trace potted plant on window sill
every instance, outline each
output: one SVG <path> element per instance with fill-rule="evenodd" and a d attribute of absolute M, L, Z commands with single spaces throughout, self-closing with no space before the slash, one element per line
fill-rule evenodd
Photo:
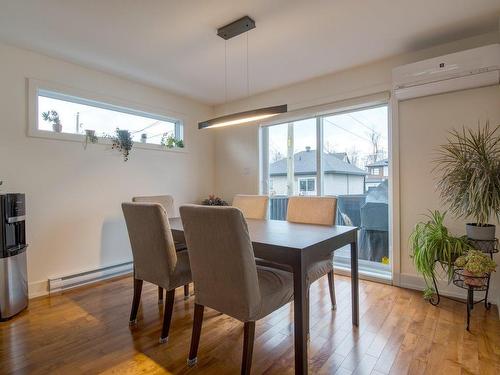
<path fill-rule="evenodd" d="M 474 222 L 465 224 L 467 235 L 470 239 L 478 241 L 495 241 L 495 225 L 488 222 L 491 217 L 500 218 L 500 124 L 491 129 L 487 121 L 484 127 L 478 126 L 477 130 L 463 128 L 461 131 L 452 130 L 447 144 L 441 146 L 439 157 L 435 160 L 436 164 L 435 169 L 441 174 L 441 178 L 438 182 L 442 200 L 450 207 L 452 213 L 458 217 L 474 218 Z"/>
<path fill-rule="evenodd" d="M 53 110 L 50 110 L 42 113 L 42 116 L 43 120 L 48 122 L 53 125 L 52 126 L 53 131 L 57 133 L 61 133 L 62 131 L 62 125 L 57 111 Z"/>
<path fill-rule="evenodd" d="M 95 134 L 95 130 L 86 129 L 85 132 L 85 137 L 84 148 L 86 149 L 88 144 L 91 143 L 93 143 L 94 144 L 98 142 L 98 138 Z"/>
<path fill-rule="evenodd" d="M 119 151 L 122 155 L 125 162 L 128 161 L 130 152 L 133 147 L 133 142 L 131 134 L 128 130 L 122 130 L 117 128 L 114 135 L 110 137 L 112 144 L 112 149 Z"/>
<path fill-rule="evenodd" d="M 173 136 L 166 133 L 162 136 L 161 145 L 167 148 L 167 149 L 178 148 L 184 148 L 184 144 L 182 139 L 177 139 Z"/>
<path fill-rule="evenodd" d="M 179 148 L 184 148 L 184 142 L 182 139 L 178 139 L 173 136 L 168 134 L 169 133 L 165 133 L 161 139 L 161 145 L 166 148 L 171 149 L 176 147 Z"/>
<path fill-rule="evenodd" d="M 424 292 L 424 298 L 431 299 L 436 291 L 433 285 L 437 275 L 435 269 L 436 263 L 439 263 L 443 270 L 446 272 L 449 284 L 453 279 L 453 266 L 456 259 L 467 251 L 470 247 L 465 237 L 456 237 L 450 234 L 444 223 L 445 213 L 434 211 L 427 215 L 428 220 L 417 224 L 410 237 L 410 247 L 412 252 L 411 256 L 418 272 L 422 274 L 426 285 Z"/>

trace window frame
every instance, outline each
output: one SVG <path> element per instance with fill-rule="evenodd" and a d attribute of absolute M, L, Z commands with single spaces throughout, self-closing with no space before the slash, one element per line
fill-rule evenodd
<path fill-rule="evenodd" d="M 38 129 L 39 112 L 38 114 L 38 99 L 39 95 L 55 99 L 63 100 L 78 104 L 89 105 L 98 108 L 164 121 L 173 122 L 175 125 L 175 136 L 182 138 L 185 147 L 168 149 L 161 145 L 150 143 L 134 142 L 134 148 L 159 151 L 184 153 L 188 151 L 186 137 L 184 129 L 185 123 L 185 115 L 179 113 L 167 111 L 147 105 L 117 98 L 94 93 L 88 91 L 67 86 L 57 83 L 28 78 L 28 117 L 27 136 L 37 138 L 41 138 L 62 141 L 78 142 L 81 143 L 85 141 L 85 135 L 73 133 L 59 133 Z M 99 144 L 110 145 L 111 143 L 110 139 L 103 137 L 99 137 Z"/>
<path fill-rule="evenodd" d="M 370 268 L 367 261 L 360 262 L 360 274 L 372 280 L 385 282 L 396 285 L 400 285 L 399 223 L 396 219 L 399 215 L 399 206 L 397 202 L 399 198 L 399 191 L 393 187 L 399 184 L 399 176 L 394 172 L 400 162 L 394 155 L 397 150 L 397 135 L 394 127 L 397 122 L 397 115 L 394 111 L 394 101 L 390 93 L 382 92 L 364 97 L 343 100 L 338 102 L 315 107 L 309 111 L 307 108 L 300 110 L 287 112 L 286 116 L 277 116 L 272 120 L 260 123 L 259 130 L 259 154 L 260 158 L 259 167 L 259 188 L 260 194 L 269 195 L 269 157 L 268 153 L 269 145 L 269 127 L 316 117 L 316 137 L 318 145 L 323 145 L 323 121 L 325 117 L 381 107 L 387 107 L 388 134 L 388 158 L 389 162 L 387 178 L 389 182 L 389 248 L 390 266 L 374 263 L 374 267 Z M 323 162 L 322 153 L 318 152 L 317 157 L 316 196 L 323 196 Z M 337 268 L 347 271 L 350 263 L 344 259 L 337 259 L 336 264 Z"/>

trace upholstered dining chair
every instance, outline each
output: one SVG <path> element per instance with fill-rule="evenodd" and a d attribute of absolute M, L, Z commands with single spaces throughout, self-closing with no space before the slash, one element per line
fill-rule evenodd
<path fill-rule="evenodd" d="M 237 208 L 241 210 L 243 214 L 246 219 L 259 219 L 264 220 L 267 216 L 269 197 L 264 195 L 250 195 L 238 194 L 233 198 L 232 206 Z"/>
<path fill-rule="evenodd" d="M 160 343 L 167 343 L 175 295 L 175 289 L 192 281 L 188 254 L 188 250 L 176 251 L 166 211 L 160 203 L 121 203 L 132 249 L 134 265 L 134 294 L 130 317 L 130 325 L 137 323 L 137 316 L 141 295 L 143 281 L 150 282 L 167 290 L 163 323 L 160 339 Z"/>
<path fill-rule="evenodd" d="M 175 216 L 175 211 L 174 198 L 170 195 L 159 195 L 155 196 L 137 196 L 132 198 L 132 202 L 145 203 L 156 203 L 161 204 L 167 213 L 167 217 L 171 218 Z M 175 242 L 176 251 L 181 251 L 186 249 L 185 243 Z M 163 301 L 163 288 L 158 287 L 158 301 L 160 305 Z M 184 286 L 184 295 L 185 299 L 189 298 L 189 283 Z"/>
<path fill-rule="evenodd" d="M 336 197 L 331 197 L 323 196 L 319 197 L 313 196 L 308 197 L 300 196 L 292 196 L 288 198 L 287 221 L 295 223 L 323 225 L 328 226 L 335 226 L 337 201 Z M 324 275 L 328 275 L 329 294 L 331 299 L 332 309 L 336 309 L 336 302 L 334 282 L 333 254 L 322 261 L 312 265 L 307 272 L 307 279 L 308 285 L 310 285 Z"/>
<path fill-rule="evenodd" d="M 195 302 L 192 338 L 188 361 L 189 366 L 196 364 L 203 318 L 204 308 L 206 306 L 228 315 L 244 323 L 244 342 L 241 371 L 242 374 L 250 374 L 255 328 L 255 322 L 293 300 L 293 282 L 292 273 L 256 265 L 246 221 L 241 211 L 234 207 L 213 207 L 188 205 L 179 207 L 189 253 L 195 291 Z"/>

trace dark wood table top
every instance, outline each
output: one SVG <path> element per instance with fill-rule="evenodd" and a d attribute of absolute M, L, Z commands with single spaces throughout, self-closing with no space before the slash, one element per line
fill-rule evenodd
<path fill-rule="evenodd" d="M 261 220 L 249 219 L 247 220 L 250 237 L 253 243 L 257 243 L 297 249 L 304 249 L 332 238 L 358 230 L 356 227 L 340 226 L 328 226 L 292 223 L 286 221 L 272 220 Z M 183 231 L 181 217 L 169 218 L 170 226 L 173 231 Z"/>

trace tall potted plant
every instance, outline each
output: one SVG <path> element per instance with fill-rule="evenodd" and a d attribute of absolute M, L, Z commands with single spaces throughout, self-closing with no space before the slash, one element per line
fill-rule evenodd
<path fill-rule="evenodd" d="M 435 161 L 436 165 L 435 169 L 441 176 L 438 185 L 443 202 L 449 206 L 452 213 L 458 217 L 472 218 L 475 222 L 467 223 L 466 228 L 467 235 L 470 239 L 483 241 L 495 239 L 495 225 L 488 222 L 490 217 L 500 218 L 500 124 L 491 129 L 487 121 L 484 127 L 478 126 L 476 130 L 463 128 L 459 131 L 455 130 L 451 131 L 447 144 L 441 146 L 438 157 Z"/>

